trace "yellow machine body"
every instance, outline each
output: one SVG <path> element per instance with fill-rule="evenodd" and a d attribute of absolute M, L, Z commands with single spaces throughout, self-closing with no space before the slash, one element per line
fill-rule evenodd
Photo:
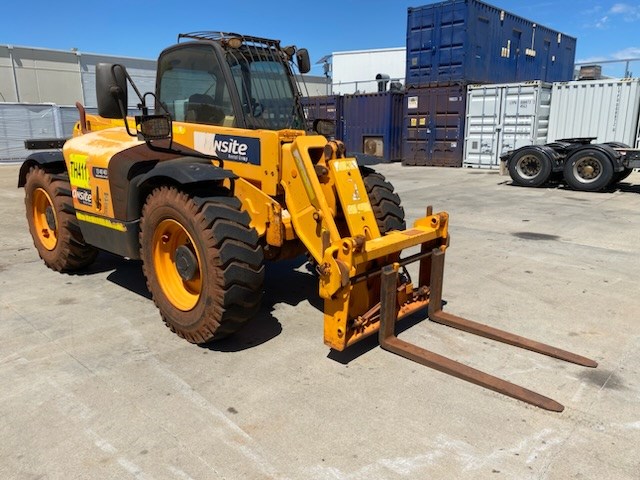
<path fill-rule="evenodd" d="M 263 239 L 265 248 L 276 250 L 291 242 L 298 244 L 294 252 L 306 251 L 319 267 L 319 294 L 324 300 L 324 338 L 326 344 L 337 350 L 341 350 L 378 330 L 377 317 L 363 318 L 366 313 L 376 308 L 380 301 L 380 283 L 377 277 L 352 284 L 351 279 L 363 276 L 397 260 L 403 250 L 420 245 L 427 248 L 446 248 L 448 215 L 442 213 L 421 218 L 408 230 L 381 234 L 355 158 L 339 158 L 325 137 L 298 130 L 247 130 L 228 127 L 173 122 L 173 142 L 206 154 L 213 154 L 212 140 L 217 134 L 256 140 L 260 146 L 260 160 L 254 164 L 237 161 L 224 161 L 224 168 L 233 172 L 238 178 L 233 180 L 233 192 L 251 217 L 251 225 Z M 125 222 L 113 217 L 112 193 L 107 175 L 110 159 L 123 150 L 145 144 L 128 134 L 123 127 L 113 127 L 113 122 L 89 115 L 87 121 L 93 131 L 82 135 L 78 127 L 76 136 L 65 144 L 64 155 L 69 173 L 77 215 L 80 220 L 113 229 L 127 229 Z M 427 306 L 428 300 L 414 298 L 412 285 L 408 285 L 397 294 L 400 316 Z"/>

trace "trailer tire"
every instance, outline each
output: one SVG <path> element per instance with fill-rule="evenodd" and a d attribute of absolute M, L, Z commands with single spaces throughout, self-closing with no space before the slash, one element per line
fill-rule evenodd
<path fill-rule="evenodd" d="M 380 233 L 383 235 L 393 230 L 406 230 L 405 214 L 400 198 L 395 192 L 392 184 L 386 180 L 384 176 L 372 169 L 365 167 L 360 167 L 361 173 L 369 199 L 370 200 Z"/>
<path fill-rule="evenodd" d="M 570 187 L 576 190 L 585 191 L 598 191 L 603 189 L 610 185 L 614 177 L 613 163 L 604 152 L 595 149 L 585 148 L 570 156 L 565 163 L 563 172 L 565 180 Z"/>
<path fill-rule="evenodd" d="M 50 269 L 61 272 L 71 272 L 83 269 L 93 263 L 99 251 L 94 247 L 86 244 L 76 217 L 72 199 L 72 192 L 67 173 L 50 173 L 37 166 L 32 166 L 26 176 L 25 187 L 25 201 L 27 222 L 36 248 L 40 257 Z"/>
<path fill-rule="evenodd" d="M 518 185 L 536 187 L 543 185 L 550 179 L 552 171 L 552 159 L 540 148 L 531 147 L 527 148 L 523 148 L 516 152 L 514 154 L 510 160 L 508 169 L 513 182 Z"/>
<path fill-rule="evenodd" d="M 241 209 L 241 203 L 237 198 L 225 196 L 197 199 L 173 187 L 159 187 L 147 197 L 142 213 L 140 239 L 143 268 L 148 287 L 165 323 L 174 333 L 192 343 L 202 344 L 223 338 L 237 331 L 256 314 L 260 306 L 264 279 L 264 258 L 255 229 L 249 226 L 250 216 Z"/>

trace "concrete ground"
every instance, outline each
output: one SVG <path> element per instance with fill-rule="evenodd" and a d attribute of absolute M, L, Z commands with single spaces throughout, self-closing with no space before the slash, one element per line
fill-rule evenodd
<path fill-rule="evenodd" d="M 552 397 L 565 405 L 564 413 L 551 413 L 431 370 L 380 349 L 374 338 L 338 355 L 322 343 L 322 313 L 315 279 L 300 260 L 268 266 L 264 307 L 247 328 L 233 338 L 205 349 L 189 344 L 172 334 L 163 324 L 145 286 L 140 264 L 103 254 L 85 274 L 61 275 L 46 268 L 33 248 L 24 217 L 23 191 L 16 188 L 18 165 L 0 165 L 0 473 L 2 479 L 489 479 L 640 479 L 640 297 L 640 173 L 634 172 L 621 187 L 606 193 L 580 193 L 561 188 L 530 189 L 512 186 L 509 179 L 488 171 L 410 167 L 393 164 L 378 167 L 398 188 L 410 221 L 422 215 L 427 204 L 450 213 L 452 242 L 447 254 L 444 291 L 448 311 L 591 357 L 599 362 L 598 369 L 588 369 L 487 340 L 414 318 L 400 337 Z"/>

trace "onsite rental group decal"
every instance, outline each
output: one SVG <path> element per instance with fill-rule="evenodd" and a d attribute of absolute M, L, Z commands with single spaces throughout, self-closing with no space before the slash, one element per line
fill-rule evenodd
<path fill-rule="evenodd" d="M 256 165 L 260 165 L 260 143 L 259 139 L 255 138 L 200 132 L 194 132 L 194 148 L 203 153 L 216 156 L 220 159 L 234 161 Z"/>

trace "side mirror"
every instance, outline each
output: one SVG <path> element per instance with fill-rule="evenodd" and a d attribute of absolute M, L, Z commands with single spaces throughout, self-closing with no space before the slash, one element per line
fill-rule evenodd
<path fill-rule="evenodd" d="M 119 64 L 98 63 L 96 66 L 96 93 L 98 108 L 98 114 L 104 118 L 117 119 L 122 119 L 126 117 L 128 101 L 127 82 L 127 76 L 125 67 Z"/>
<path fill-rule="evenodd" d="M 307 73 L 311 70 L 311 66 L 309 54 L 307 50 L 303 48 L 297 50 L 295 56 L 296 54 L 296 60 L 299 72 L 303 74 Z"/>

